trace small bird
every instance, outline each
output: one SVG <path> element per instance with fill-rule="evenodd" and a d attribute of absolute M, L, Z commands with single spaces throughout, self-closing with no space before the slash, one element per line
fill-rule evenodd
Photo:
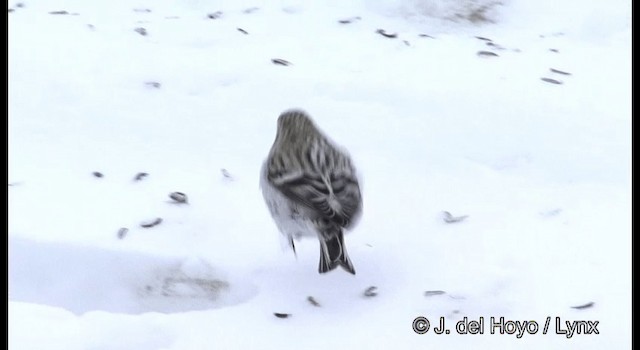
<path fill-rule="evenodd" d="M 352 228 L 362 213 L 362 198 L 356 171 L 350 159 L 349 155 L 332 144 L 315 125 L 306 112 L 299 110 L 287 110 L 279 116 L 275 141 L 261 169 L 261 187 L 265 201 L 279 230 L 288 240 L 290 246 L 295 253 L 294 239 L 306 236 L 316 236 L 320 242 L 320 252 L 319 273 L 326 273 L 340 266 L 350 273 L 355 275 L 355 270 L 346 250 L 343 237 L 344 229 Z"/>

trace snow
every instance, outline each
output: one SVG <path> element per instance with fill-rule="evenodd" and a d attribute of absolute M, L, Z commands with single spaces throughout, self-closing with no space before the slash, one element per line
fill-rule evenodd
<path fill-rule="evenodd" d="M 505 1 L 486 12 L 487 20 L 473 23 L 464 17 L 490 1 L 399 0 L 379 1 L 111 1 L 45 0 L 37 2 L 9 3 L 8 26 L 8 141 L 9 348 L 14 349 L 143 349 L 264 348 L 272 349 L 413 348 L 631 348 L 631 1 Z M 340 270 L 321 276 L 317 272 L 319 246 L 313 238 L 296 243 L 297 257 L 280 247 L 279 234 L 258 189 L 260 167 L 273 141 L 278 113 L 293 107 L 306 109 L 323 131 L 350 152 L 362 178 L 364 213 L 357 227 L 344 238 L 358 275 L 352 276 Z M 536 320 L 541 331 L 518 338 L 509 334 L 464 335 L 455 333 L 456 321 L 503 316 L 514 321 Z M 555 335 L 554 319 L 598 321 L 599 334 Z M 415 317 L 427 316 L 434 327 L 444 316 L 451 335 L 415 334 L 410 326 Z M 176 190 L 188 195 L 188 204 L 173 203 L 168 195 Z M 444 223 L 442 211 L 468 218 L 458 223 Z M 160 217 L 163 222 L 150 229 L 139 224 Z M 547 316 L 553 318 L 549 334 L 541 334 Z M 394 40 L 375 33 L 378 28 L 398 35 Z M 375 297 L 362 296 L 370 285 L 378 287 Z M 274 57 L 291 62 L 290 66 L 273 65 Z M 496 52 L 497 57 L 478 57 L 482 50 Z M 445 290 L 443 295 L 425 296 L 424 291 Z M 339 24 L 337 20 L 357 17 L 351 24 Z M 560 85 L 541 81 L 541 77 L 562 81 Z M 150 175 L 139 181 L 133 179 L 140 171 Z M 319 302 L 319 308 L 306 301 L 309 295 Z M 276 318 L 274 312 L 291 314 L 287 319 Z M 571 308 L 593 302 L 589 309 Z M 217 20 L 206 16 L 221 10 Z M 130 230 L 118 239 L 119 228 Z M 489 38 L 497 47 L 475 37 Z M 134 29 L 146 28 L 145 37 Z M 572 74 L 551 73 L 550 68 Z"/>

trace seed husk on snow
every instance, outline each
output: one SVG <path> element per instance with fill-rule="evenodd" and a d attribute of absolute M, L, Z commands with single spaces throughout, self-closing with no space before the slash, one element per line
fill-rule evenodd
<path fill-rule="evenodd" d="M 308 296 L 307 298 L 308 302 L 314 306 L 319 307 L 321 306 L 320 303 L 317 302 L 312 296 Z"/>
<path fill-rule="evenodd" d="M 499 55 L 493 52 L 489 51 L 478 51 L 477 54 L 478 56 L 483 57 L 499 57 Z"/>
<path fill-rule="evenodd" d="M 49 14 L 56 15 L 68 15 L 69 13 L 68 11 L 64 10 L 60 10 L 56 11 L 50 11 Z"/>
<path fill-rule="evenodd" d="M 142 27 L 138 27 L 133 30 L 143 36 L 146 36 L 148 34 L 146 29 Z"/>
<path fill-rule="evenodd" d="M 480 36 L 475 36 L 476 39 L 477 37 L 477 39 L 489 42 L 493 41 L 492 40 L 488 38 Z"/>
<path fill-rule="evenodd" d="M 361 19 L 361 17 L 357 16 L 355 17 L 353 17 L 345 19 L 338 20 L 338 23 L 343 24 L 348 24 Z"/>
<path fill-rule="evenodd" d="M 578 310 L 585 309 L 593 307 L 595 303 L 593 302 L 588 302 L 588 303 L 576 306 L 571 306 L 571 308 L 576 309 L 580 309 Z"/>
<path fill-rule="evenodd" d="M 458 216 L 456 217 L 452 215 L 452 214 L 447 211 L 443 211 L 443 220 L 447 223 L 455 223 L 460 222 L 464 220 L 469 216 L 467 215 Z"/>
<path fill-rule="evenodd" d="M 123 239 L 127 234 L 129 230 L 128 229 L 123 227 L 118 230 L 117 236 L 119 239 Z"/>
<path fill-rule="evenodd" d="M 238 27 L 237 30 L 242 33 L 246 35 L 250 34 L 245 30 L 241 28 Z"/>
<path fill-rule="evenodd" d="M 571 73 L 565 71 L 557 70 L 559 69 L 550 68 L 550 71 L 553 73 L 555 73 L 563 75 L 571 75 Z"/>
<path fill-rule="evenodd" d="M 179 192 L 173 192 L 169 194 L 169 197 L 173 200 L 178 203 L 188 203 L 187 195 L 185 193 Z"/>
<path fill-rule="evenodd" d="M 104 176 L 101 172 L 95 171 L 92 174 L 94 177 L 101 178 Z"/>
<path fill-rule="evenodd" d="M 145 86 L 146 85 L 150 87 L 156 88 L 160 88 L 161 87 L 161 83 L 153 81 L 147 81 L 149 82 L 145 82 Z"/>
<path fill-rule="evenodd" d="M 226 169 L 222 168 L 221 171 L 222 175 L 226 178 L 232 180 L 233 178 L 233 177 Z"/>
<path fill-rule="evenodd" d="M 397 37 L 397 33 L 390 33 L 386 31 L 383 29 L 379 29 L 375 32 L 387 38 L 395 38 Z"/>
<path fill-rule="evenodd" d="M 543 77 L 540 79 L 545 82 L 554 84 L 559 85 L 563 84 L 562 81 L 560 81 L 555 79 Z"/>
<path fill-rule="evenodd" d="M 366 297 L 372 297 L 377 296 L 377 287 L 375 286 L 370 286 L 364 291 L 363 295 Z"/>
<path fill-rule="evenodd" d="M 151 228 L 158 225 L 162 222 L 162 218 L 159 218 L 158 216 L 158 218 L 140 223 L 140 226 L 144 228 Z"/>
<path fill-rule="evenodd" d="M 221 17 L 223 13 L 222 11 L 218 11 L 216 12 L 207 14 L 207 17 L 210 19 L 217 19 Z"/>
<path fill-rule="evenodd" d="M 287 318 L 292 315 L 286 313 L 282 313 L 274 312 L 274 316 L 278 317 L 279 318 Z"/>
<path fill-rule="evenodd" d="M 441 295 L 446 294 L 446 292 L 441 290 L 435 290 L 431 291 L 425 291 L 424 295 L 427 297 Z"/>
<path fill-rule="evenodd" d="M 283 59 L 275 58 L 271 60 L 273 64 L 287 66 L 291 65 L 291 63 Z"/>
<path fill-rule="evenodd" d="M 140 181 L 147 177 L 149 174 L 145 172 L 140 172 L 134 177 L 134 181 Z"/>

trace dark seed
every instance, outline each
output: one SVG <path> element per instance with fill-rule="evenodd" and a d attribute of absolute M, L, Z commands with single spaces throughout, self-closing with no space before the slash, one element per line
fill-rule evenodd
<path fill-rule="evenodd" d="M 436 38 L 432 36 L 427 34 L 419 34 L 419 37 L 430 38 L 434 39 Z"/>
<path fill-rule="evenodd" d="M 146 228 L 151 228 L 158 225 L 162 222 L 162 218 L 157 218 L 151 221 L 142 222 L 140 225 L 141 227 Z"/>
<path fill-rule="evenodd" d="M 546 82 L 559 85 L 564 84 L 561 81 L 549 78 L 544 77 L 540 79 Z"/>
<path fill-rule="evenodd" d="M 382 29 L 379 29 L 375 32 L 385 37 L 390 38 L 395 38 L 397 37 L 397 33 L 389 33 Z"/>
<path fill-rule="evenodd" d="M 469 216 L 467 215 L 466 215 L 455 217 L 450 213 L 446 211 L 444 211 L 443 214 L 443 220 L 447 223 L 455 223 L 460 222 L 464 220 Z"/>
<path fill-rule="evenodd" d="M 556 49 L 551 48 L 551 49 L 548 50 L 555 53 L 556 53 L 560 52 L 558 51 L 560 50 Z"/>
<path fill-rule="evenodd" d="M 361 19 L 360 17 L 353 17 L 351 18 L 338 20 L 339 23 L 342 24 L 348 24 Z"/>
<path fill-rule="evenodd" d="M 251 7 L 253 8 L 248 8 L 243 11 L 244 13 L 249 14 L 254 12 L 260 9 L 257 7 Z"/>
<path fill-rule="evenodd" d="M 375 286 L 370 286 L 372 287 L 368 287 L 364 292 L 364 296 L 367 297 L 372 297 L 377 296 L 377 287 Z"/>
<path fill-rule="evenodd" d="M 143 36 L 146 36 L 148 34 L 145 28 L 141 27 L 137 27 L 139 28 L 136 28 L 133 30 Z"/>
<path fill-rule="evenodd" d="M 223 13 L 221 11 L 217 11 L 217 12 L 207 14 L 207 17 L 210 19 L 217 19 L 221 17 Z"/>
<path fill-rule="evenodd" d="M 581 305 L 576 306 L 572 306 L 571 308 L 578 309 L 584 309 L 593 307 L 595 303 L 593 302 L 588 302 L 588 303 Z"/>
<path fill-rule="evenodd" d="M 291 315 L 290 314 L 284 313 L 280 313 L 274 312 L 274 315 L 279 318 L 287 318 Z"/>
<path fill-rule="evenodd" d="M 144 172 L 139 172 L 134 178 L 135 181 L 139 181 L 142 180 L 149 175 L 148 173 Z"/>
<path fill-rule="evenodd" d="M 478 56 L 483 57 L 499 57 L 499 55 L 493 52 L 489 51 L 478 51 L 477 54 Z"/>
<path fill-rule="evenodd" d="M 314 306 L 318 307 L 322 306 L 311 296 L 308 296 L 307 300 Z"/>
<path fill-rule="evenodd" d="M 70 13 L 65 10 L 61 10 L 57 11 L 53 11 L 49 12 L 49 14 L 56 15 L 66 15 Z"/>
<path fill-rule="evenodd" d="M 488 38 L 479 36 L 475 36 L 476 39 L 477 37 L 477 39 L 489 42 L 493 41 L 492 40 Z"/>
<path fill-rule="evenodd" d="M 222 175 L 226 178 L 229 179 L 233 179 L 232 175 L 225 169 L 223 167 L 221 170 Z"/>
<path fill-rule="evenodd" d="M 571 75 L 571 73 L 559 70 L 552 68 L 550 68 L 550 70 L 551 72 L 563 75 Z"/>
<path fill-rule="evenodd" d="M 150 82 L 145 82 L 145 86 L 146 85 L 150 87 L 156 88 L 160 88 L 161 87 L 161 83 L 152 81 L 148 81 Z"/>
<path fill-rule="evenodd" d="M 173 192 L 169 194 L 169 197 L 173 200 L 178 203 L 188 203 L 187 197 L 186 194 L 185 194 L 181 192 Z"/>
<path fill-rule="evenodd" d="M 423 294 L 428 297 L 433 296 L 442 295 L 447 293 L 444 291 L 438 290 L 434 290 L 432 291 L 427 291 Z"/>
<path fill-rule="evenodd" d="M 271 60 L 272 62 L 273 63 L 279 65 L 287 66 L 291 65 L 291 63 L 283 59 L 280 59 L 276 58 Z"/>
<path fill-rule="evenodd" d="M 129 230 L 127 229 L 129 228 L 120 228 L 118 231 L 117 236 L 119 239 L 123 239 L 127 234 Z"/>
<path fill-rule="evenodd" d="M 101 172 L 95 171 L 91 174 L 94 176 L 98 178 L 102 178 L 104 176 Z"/>
<path fill-rule="evenodd" d="M 241 28 L 237 28 L 237 30 L 246 35 L 249 34 L 247 31 Z"/>

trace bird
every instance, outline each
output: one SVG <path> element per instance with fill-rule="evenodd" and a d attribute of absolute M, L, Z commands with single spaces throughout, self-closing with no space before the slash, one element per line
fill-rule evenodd
<path fill-rule="evenodd" d="M 361 216 L 362 210 L 362 197 L 357 173 L 348 153 L 331 142 L 315 124 L 305 111 L 298 109 L 283 111 L 278 118 L 276 137 L 268 155 L 261 168 L 260 185 L 265 202 L 280 232 L 285 236 L 292 250 L 296 255 L 294 240 L 303 237 L 317 237 L 320 243 L 320 257 L 318 271 L 321 275 L 333 270 L 339 266 L 355 276 L 355 269 L 347 253 L 344 238 L 344 230 L 353 228 Z"/>

